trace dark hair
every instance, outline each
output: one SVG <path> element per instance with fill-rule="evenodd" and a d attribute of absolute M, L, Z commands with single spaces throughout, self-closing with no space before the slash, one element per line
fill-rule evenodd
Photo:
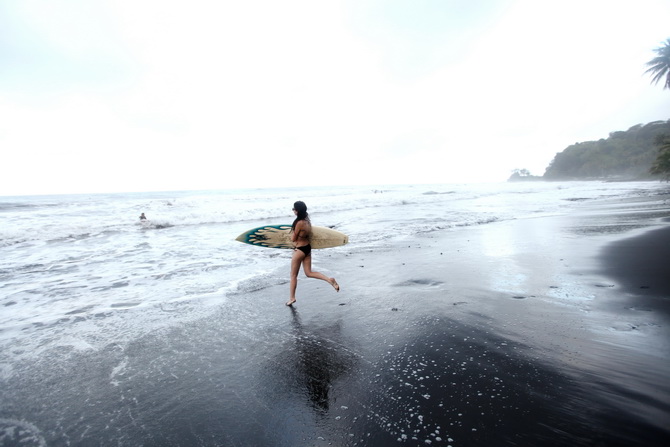
<path fill-rule="evenodd" d="M 307 212 L 307 207 L 305 203 L 301 201 L 295 201 L 293 208 L 297 212 L 297 216 L 292 225 L 292 231 L 294 231 L 298 221 L 303 220 L 309 221 L 309 216 Z"/>

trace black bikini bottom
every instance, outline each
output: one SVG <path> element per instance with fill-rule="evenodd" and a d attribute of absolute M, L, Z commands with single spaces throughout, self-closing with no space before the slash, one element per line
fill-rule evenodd
<path fill-rule="evenodd" d="M 296 248 L 296 249 L 302 251 L 305 255 L 305 257 L 310 256 L 311 252 L 311 246 L 310 244 L 306 244 L 308 245 L 297 247 Z"/>

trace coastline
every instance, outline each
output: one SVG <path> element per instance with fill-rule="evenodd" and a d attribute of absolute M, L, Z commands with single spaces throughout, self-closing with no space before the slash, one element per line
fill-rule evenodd
<path fill-rule="evenodd" d="M 36 363 L 17 365 L 17 373 L 4 382 L 0 423 L 10 421 L 49 445 L 77 444 L 77 439 L 100 445 L 219 445 L 298 446 L 331 445 L 362 446 L 415 445 L 450 446 L 492 445 L 661 446 L 670 441 L 670 365 L 670 327 L 665 305 L 636 302 L 662 299 L 666 289 L 653 268 L 633 268 L 627 263 L 656 262 L 648 247 L 664 244 L 670 227 L 638 209 L 634 202 L 622 202 L 613 207 L 589 204 L 569 215 L 522 219 L 430 233 L 391 242 L 374 251 L 351 244 L 339 250 L 315 250 L 314 269 L 337 278 L 342 290 L 338 294 L 325 282 L 300 278 L 297 304 L 286 308 L 288 284 L 227 296 L 211 316 L 150 332 L 125 345 L 112 344 L 99 351 L 54 349 Z M 282 253 L 276 261 L 289 267 L 289 258 Z M 656 211 L 667 218 L 670 208 Z"/>

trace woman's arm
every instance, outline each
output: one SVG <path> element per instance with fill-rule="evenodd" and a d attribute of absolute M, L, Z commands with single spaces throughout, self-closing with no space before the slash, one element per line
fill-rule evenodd
<path fill-rule="evenodd" d="M 303 239 L 309 242 L 309 223 L 301 219 L 296 225 L 295 230 L 292 234 L 291 239 L 293 243 L 296 243 L 299 239 Z"/>
<path fill-rule="evenodd" d="M 291 239 L 294 244 L 299 238 L 299 235 L 304 226 L 304 220 L 303 222 L 302 220 L 297 222 L 295 229 L 291 234 Z"/>

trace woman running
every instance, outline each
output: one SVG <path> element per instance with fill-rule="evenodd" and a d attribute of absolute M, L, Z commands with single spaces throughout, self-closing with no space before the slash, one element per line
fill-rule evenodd
<path fill-rule="evenodd" d="M 306 205 L 303 201 L 298 201 L 294 203 L 293 211 L 296 217 L 292 225 L 291 238 L 294 245 L 294 251 L 291 263 L 290 292 L 290 298 L 286 305 L 290 306 L 297 301 L 295 296 L 297 285 L 299 269 L 302 263 L 304 272 L 307 277 L 320 279 L 330 283 L 339 293 L 339 286 L 334 278 L 329 278 L 321 273 L 312 271 L 311 264 L 312 264 L 310 238 L 311 238 L 312 229 Z"/>

